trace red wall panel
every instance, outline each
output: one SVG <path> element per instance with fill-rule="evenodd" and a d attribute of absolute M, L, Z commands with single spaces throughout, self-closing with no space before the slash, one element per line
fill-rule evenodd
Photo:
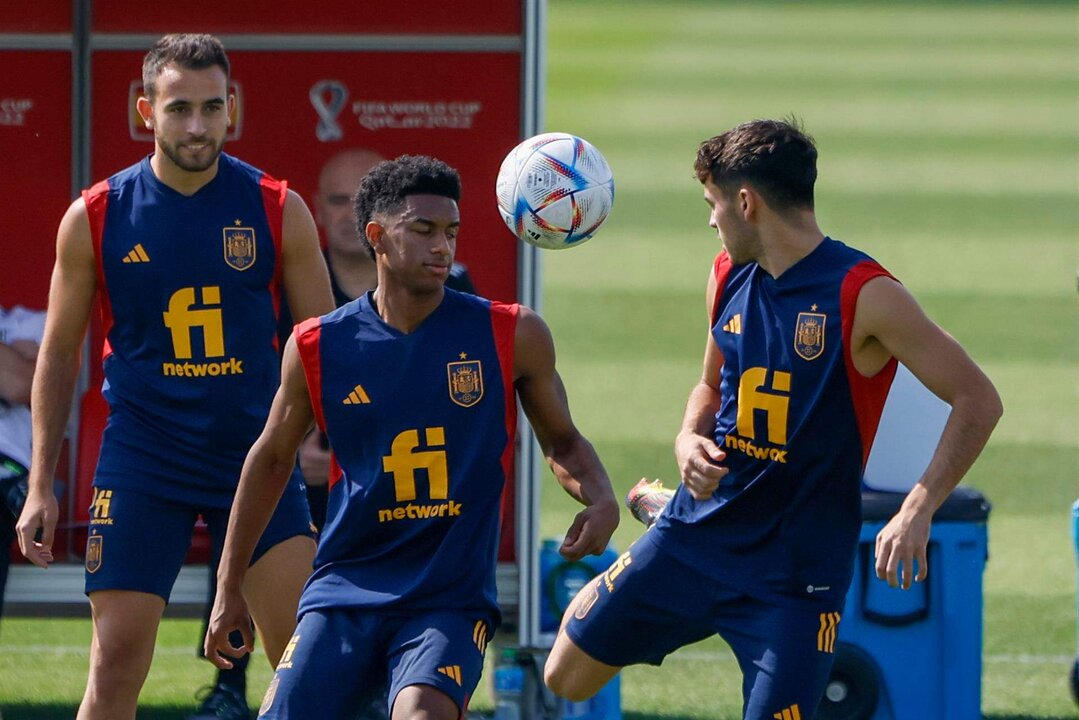
<path fill-rule="evenodd" d="M 240 96 L 240 133 L 226 145 L 227 151 L 285 180 L 310 203 L 322 164 L 342 149 L 364 146 L 390 158 L 403 153 L 433 155 L 456 167 L 463 177 L 462 228 L 458 245 L 458 259 L 467 265 L 481 295 L 502 300 L 517 299 L 517 243 L 501 223 L 494 199 L 495 178 L 503 156 L 518 142 L 520 122 L 520 61 L 517 53 L 272 52 L 231 50 L 232 77 Z M 96 181 L 126 166 L 153 150 L 152 136 L 135 123 L 131 110 L 131 85 L 138 80 L 142 51 L 98 51 L 93 54 L 92 176 Z"/>
<path fill-rule="evenodd" d="M 71 0 L 9 0 L 4 2 L 0 16 L 0 32 L 9 33 L 51 33 L 70 32 L 72 27 L 73 10 Z"/>
<path fill-rule="evenodd" d="M 0 157 L 3 163 L 0 174 L 4 191 L 0 195 L 0 305 L 9 306 L 19 304 L 39 308 L 45 308 L 50 274 L 55 255 L 56 229 L 71 198 L 71 53 L 54 51 L 0 50 L 0 123 Z"/>
<path fill-rule="evenodd" d="M 240 0 L 226 3 L 204 3 L 199 6 L 197 19 L 187 18 L 188 27 L 177 26 L 177 6 L 166 3 L 149 3 L 130 0 L 98 0 L 94 5 L 93 29 L 97 32 L 160 32 L 162 28 L 223 34 L 234 33 L 459 34 L 521 34 L 521 3 L 449 2 L 442 0 L 320 0 L 314 3 L 303 0 L 279 0 L 269 3 Z"/>

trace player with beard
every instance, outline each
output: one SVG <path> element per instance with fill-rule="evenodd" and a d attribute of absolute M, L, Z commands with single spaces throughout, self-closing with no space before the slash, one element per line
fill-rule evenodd
<path fill-rule="evenodd" d="M 51 483 L 76 381 L 81 345 L 95 296 L 99 296 L 105 333 L 103 394 L 111 407 L 95 477 L 86 560 L 86 586 L 93 617 L 89 678 L 78 718 L 132 718 L 153 654 L 158 625 L 186 553 L 195 521 L 201 514 L 219 547 L 246 452 L 262 428 L 281 375 L 275 328 L 284 289 L 294 318 L 305 319 L 333 308 L 328 278 L 312 216 L 299 196 L 263 172 L 222 152 L 235 100 L 228 92 L 229 62 L 220 41 L 209 35 L 179 34 L 162 37 L 145 57 L 138 112 L 156 137 L 153 155 L 82 192 L 60 222 L 47 321 L 32 392 L 34 443 L 28 497 L 17 527 L 22 552 L 39 567 L 49 565 L 58 510 Z M 257 546 L 243 589 L 271 663 L 275 665 L 292 633 L 300 590 L 310 572 L 315 550 L 302 480 L 295 474 Z"/>

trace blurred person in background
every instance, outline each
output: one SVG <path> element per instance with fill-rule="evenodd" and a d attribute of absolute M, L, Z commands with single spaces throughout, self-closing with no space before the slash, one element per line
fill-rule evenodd
<path fill-rule="evenodd" d="M 11 546 L 16 537 L 15 522 L 23 507 L 28 491 L 28 477 L 31 460 L 31 429 L 30 398 L 35 363 L 44 330 L 45 313 L 18 306 L 8 309 L 0 306 L 0 614 L 2 614 L 6 584 L 9 571 Z"/>

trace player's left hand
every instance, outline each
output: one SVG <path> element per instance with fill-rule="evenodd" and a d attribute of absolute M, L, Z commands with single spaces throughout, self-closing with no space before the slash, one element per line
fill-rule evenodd
<path fill-rule="evenodd" d="M 570 561 L 576 561 L 587 555 L 598 555 L 605 551 L 611 536 L 618 525 L 620 512 L 618 504 L 613 495 L 585 508 L 576 515 L 559 550 L 561 556 Z"/>
<path fill-rule="evenodd" d="M 240 658 L 246 653 L 252 652 L 254 648 L 254 639 L 251 627 L 251 622 L 246 604 L 239 590 L 229 590 L 219 586 L 204 643 L 205 656 L 218 668 L 228 669 L 233 667 L 233 662 L 224 657 Z M 234 630 L 239 630 L 243 638 L 244 645 L 240 647 L 233 646 L 228 638 Z"/>
<path fill-rule="evenodd" d="M 903 507 L 885 526 L 876 537 L 875 552 L 877 577 L 887 581 L 892 588 L 900 586 L 900 568 L 902 568 L 902 589 L 910 589 L 913 580 L 921 582 L 928 576 L 927 549 L 931 523 L 931 515 L 920 510 Z M 914 562 L 917 562 L 917 575 L 914 574 Z"/>

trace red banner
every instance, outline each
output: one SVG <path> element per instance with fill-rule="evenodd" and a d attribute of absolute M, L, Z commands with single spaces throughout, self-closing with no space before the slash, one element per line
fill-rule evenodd
<path fill-rule="evenodd" d="M 185 22 L 197 24 L 198 31 L 220 34 L 239 33 L 386 34 L 408 35 L 427 34 L 521 34 L 521 2 L 468 2 L 377 0 L 320 0 L 317 4 L 300 0 L 278 0 L 273 3 L 260 3 L 258 12 L 252 12 L 252 3 L 204 3 L 199 6 L 197 18 L 190 18 Z M 109 0 L 94 2 L 94 32 L 160 33 L 162 28 L 175 28 L 177 8 L 171 4 Z"/>
<path fill-rule="evenodd" d="M 7 33 L 53 33 L 70 32 L 72 27 L 73 12 L 71 0 L 16 0 L 18 1 L 4 3 L 3 10 L 0 14 L 0 31 Z"/>
<path fill-rule="evenodd" d="M 276 176 L 284 179 L 311 204 L 322 164 L 344 149 L 367 148 L 389 158 L 405 153 L 435 155 L 458 169 L 463 179 L 462 228 L 458 245 L 458 260 L 466 264 L 480 294 L 498 300 L 517 299 L 517 243 L 501 223 L 494 197 L 495 177 L 504 154 L 518 142 L 520 122 L 520 57 L 515 53 L 267 52 L 230 50 L 233 86 L 240 102 L 235 132 L 226 150 Z M 111 174 L 153 151 L 152 135 L 142 127 L 132 109 L 143 53 L 132 51 L 100 51 L 93 54 L 93 126 L 92 175 L 95 180 Z"/>
<path fill-rule="evenodd" d="M 9 306 L 20 304 L 36 308 L 45 308 L 59 222 L 71 198 L 72 118 L 67 109 L 71 91 L 71 54 L 67 52 L 19 50 L 0 50 L 0 67 L 12 71 L 0 73 L 0 154 L 5 190 L 0 200 L 0 305 Z"/>

